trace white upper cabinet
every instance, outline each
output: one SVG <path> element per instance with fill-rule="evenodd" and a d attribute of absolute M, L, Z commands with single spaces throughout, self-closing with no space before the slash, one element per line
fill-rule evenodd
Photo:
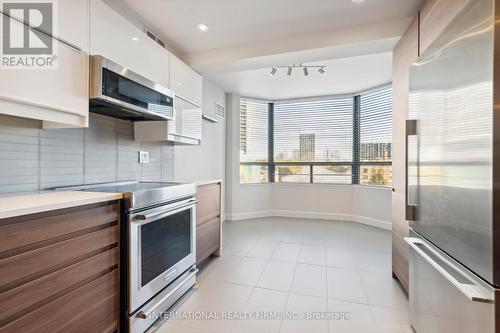
<path fill-rule="evenodd" d="M 202 76 L 199 74 L 190 67 L 175 56 L 171 55 L 170 66 L 170 89 L 177 95 L 201 107 L 203 102 L 202 89 Z"/>
<path fill-rule="evenodd" d="M 89 54 L 89 5 L 90 0 L 60 0 L 55 2 L 56 6 L 57 29 L 55 35 L 55 36 Z"/>
<path fill-rule="evenodd" d="M 170 88 L 170 74 L 169 53 L 146 35 L 137 27 L 115 11 L 101 0 L 91 0 L 90 13 L 90 54 L 95 55 L 100 55 L 113 61 L 167 88 Z"/>
<path fill-rule="evenodd" d="M 56 67 L 50 68 L 22 68 L 0 69 L 0 114 L 5 114 L 27 118 L 42 120 L 45 127 L 88 127 L 88 55 L 53 38 L 53 45 L 57 60 Z M 19 22 L 2 15 L 15 29 L 27 30 L 26 26 Z"/>
<path fill-rule="evenodd" d="M 225 118 L 225 93 L 220 89 L 204 78 L 203 81 L 203 117 L 207 120 L 214 122 L 223 122 Z"/>
<path fill-rule="evenodd" d="M 53 2 L 53 12 L 54 16 L 53 21 L 54 23 L 52 27 L 46 27 L 42 26 L 38 27 L 39 15 L 32 14 L 25 16 L 22 11 L 13 11 L 8 14 L 13 17 L 70 45 L 84 52 L 88 53 L 89 49 L 89 0 L 59 0 Z M 29 22 L 24 21 L 25 17 Z"/>

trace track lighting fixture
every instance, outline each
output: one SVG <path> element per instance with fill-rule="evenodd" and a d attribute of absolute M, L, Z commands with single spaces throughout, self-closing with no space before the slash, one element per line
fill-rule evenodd
<path fill-rule="evenodd" d="M 269 75 L 271 76 L 275 76 L 275 75 L 280 68 L 286 68 L 287 70 L 286 74 L 287 76 L 291 76 L 294 68 L 300 68 L 303 70 L 304 76 L 309 76 L 309 70 L 312 68 L 317 68 L 319 73 L 322 75 L 326 75 L 326 66 L 316 65 L 291 64 L 293 65 L 279 66 L 273 66 Z"/>

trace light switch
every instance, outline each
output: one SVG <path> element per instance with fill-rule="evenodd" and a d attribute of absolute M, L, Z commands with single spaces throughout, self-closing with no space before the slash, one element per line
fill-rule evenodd
<path fill-rule="evenodd" d="M 149 152 L 143 151 L 139 151 L 139 163 L 141 164 L 145 164 L 149 163 Z"/>

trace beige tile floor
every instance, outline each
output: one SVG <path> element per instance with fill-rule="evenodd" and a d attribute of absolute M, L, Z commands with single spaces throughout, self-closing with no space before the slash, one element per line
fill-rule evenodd
<path fill-rule="evenodd" d="M 265 218 L 253 220 L 223 223 L 223 256 L 209 260 L 199 275 L 196 287 L 181 300 L 173 309 L 180 313 L 195 313 L 201 311 L 240 313 L 293 313 L 301 315 L 308 312 L 349 314 L 350 319 L 344 320 L 327 318 L 309 319 L 300 318 L 236 320 L 194 319 L 172 319 L 158 322 L 150 331 L 160 333 L 234 333 L 257 332 L 279 333 L 337 333 L 350 332 L 377 333 L 410 332 L 407 311 L 408 304 L 406 295 L 391 275 L 391 236 L 390 232 L 350 222 L 278 218 Z"/>

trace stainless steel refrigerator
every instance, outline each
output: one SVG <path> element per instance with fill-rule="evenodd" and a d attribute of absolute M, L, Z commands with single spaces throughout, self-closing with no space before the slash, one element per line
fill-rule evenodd
<path fill-rule="evenodd" d="M 445 333 L 500 332 L 500 308 L 496 302 L 500 286 L 500 27 L 500 0 L 470 0 L 467 5 L 439 37 L 418 59 L 410 69 L 409 119 L 406 124 L 407 166 L 407 218 L 410 222 L 410 236 L 406 240 L 410 246 L 410 319 L 413 329 L 418 333 Z"/>

